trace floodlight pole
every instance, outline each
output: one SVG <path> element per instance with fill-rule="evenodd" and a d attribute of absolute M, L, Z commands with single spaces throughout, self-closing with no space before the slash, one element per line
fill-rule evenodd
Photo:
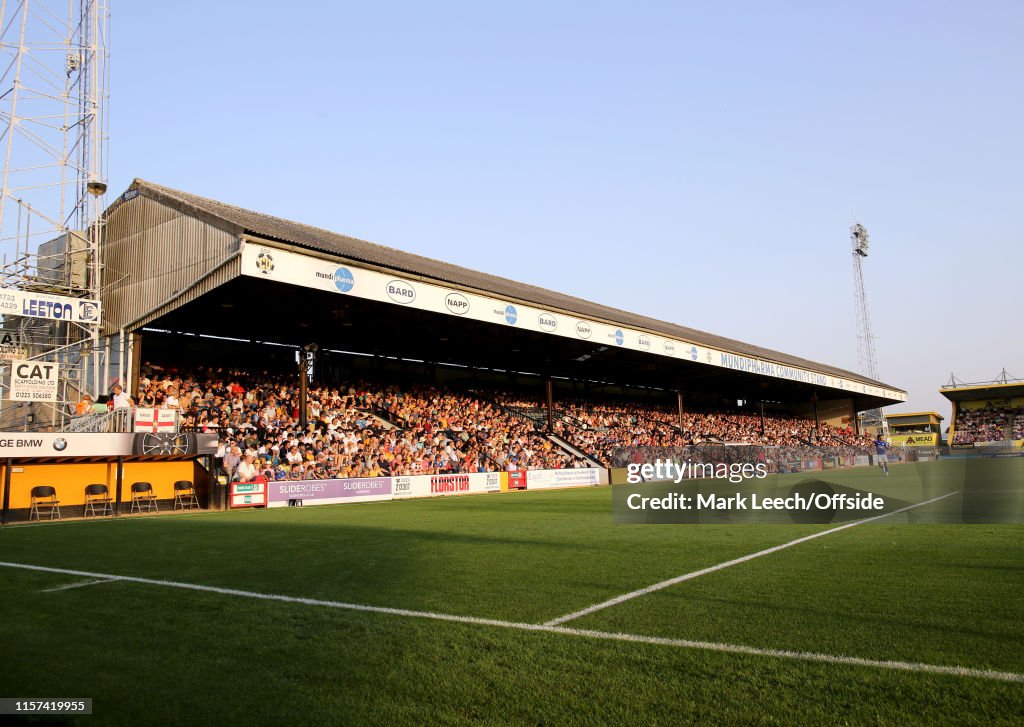
<path fill-rule="evenodd" d="M 865 227 L 856 222 L 850 229 L 852 249 L 855 298 L 857 313 L 857 328 L 858 362 L 860 373 L 874 380 L 878 380 L 878 366 L 864 280 L 862 262 L 868 256 L 869 236 Z M 864 413 L 864 427 L 881 427 L 882 421 L 881 409 L 875 408 Z"/>

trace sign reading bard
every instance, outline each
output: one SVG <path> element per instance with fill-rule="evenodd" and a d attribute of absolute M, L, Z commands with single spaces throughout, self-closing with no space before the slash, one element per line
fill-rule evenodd
<path fill-rule="evenodd" d="M 35 293 L 3 287 L 0 291 L 0 314 L 68 321 L 91 324 L 99 324 L 101 317 L 101 307 L 99 301 L 51 294 Z"/>
<path fill-rule="evenodd" d="M 11 373 L 10 400 L 18 401 L 57 402 L 58 376 L 59 365 L 55 362 L 49 362 L 17 359 L 11 362 Z"/>

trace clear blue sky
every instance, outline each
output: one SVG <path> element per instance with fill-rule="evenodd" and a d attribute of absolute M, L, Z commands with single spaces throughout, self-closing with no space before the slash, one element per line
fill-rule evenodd
<path fill-rule="evenodd" d="M 843 367 L 857 369 L 849 226 L 855 218 L 869 229 L 873 245 L 865 270 L 882 380 L 909 390 L 908 404 L 891 410 L 950 410 L 937 391 L 953 371 L 964 380 L 992 379 L 1003 368 L 1024 377 L 1024 342 L 1019 323 L 1024 297 L 1024 2 L 697 3 L 681 2 L 306 2 L 136 3 L 112 0 L 110 185 L 113 199 L 136 177 Z"/>

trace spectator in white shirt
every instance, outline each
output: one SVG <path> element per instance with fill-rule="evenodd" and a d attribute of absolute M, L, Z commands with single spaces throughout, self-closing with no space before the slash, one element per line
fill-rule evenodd
<path fill-rule="evenodd" d="M 131 405 L 131 398 L 125 393 L 120 385 L 115 385 L 113 388 L 112 400 L 114 409 L 129 408 Z"/>
<path fill-rule="evenodd" d="M 235 479 L 242 482 L 247 482 L 251 481 L 256 477 L 257 469 L 254 463 L 254 456 L 251 454 L 246 454 L 238 466 L 235 472 Z"/>

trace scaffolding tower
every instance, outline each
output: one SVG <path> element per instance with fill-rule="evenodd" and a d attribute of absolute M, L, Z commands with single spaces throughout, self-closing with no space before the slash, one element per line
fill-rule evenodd
<path fill-rule="evenodd" d="M 3 157 L 0 197 L 0 316 L 0 430 L 65 430 L 72 424 L 75 406 L 87 392 L 95 400 L 107 387 L 106 362 L 100 346 L 100 293 L 103 282 L 100 249 L 107 174 L 106 168 L 109 6 L 106 0 L 0 0 L 0 153 Z M 56 364 L 57 394 L 40 402 L 11 398 L 14 360 Z"/>

